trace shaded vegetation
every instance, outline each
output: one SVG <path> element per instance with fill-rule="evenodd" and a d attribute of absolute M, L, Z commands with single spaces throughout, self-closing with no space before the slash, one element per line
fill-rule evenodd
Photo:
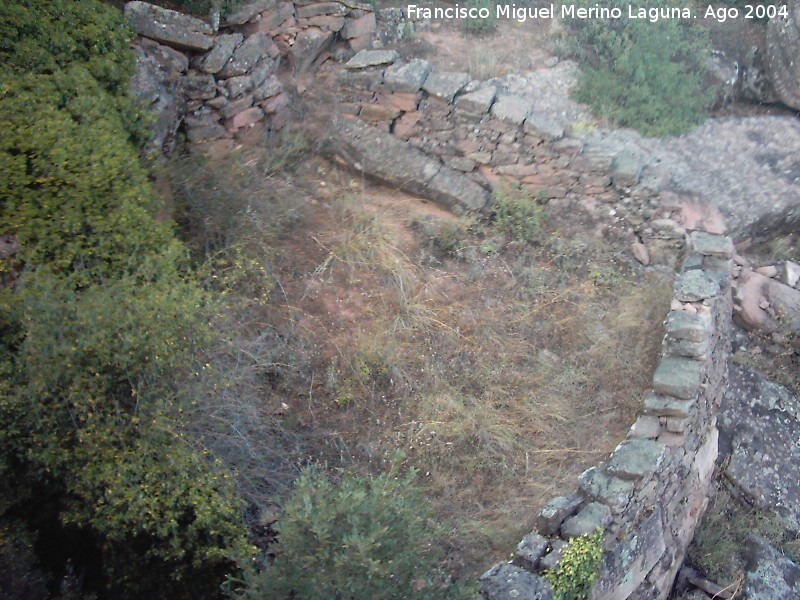
<path fill-rule="evenodd" d="M 575 19 L 569 24 L 574 36 L 570 41 L 569 51 L 577 55 L 582 64 L 583 72 L 575 93 L 577 99 L 590 105 L 598 115 L 611 118 L 617 124 L 634 128 L 646 135 L 665 135 L 681 133 L 704 121 L 713 99 L 713 92 L 703 85 L 704 61 L 709 52 L 706 38 L 696 24 L 678 19 L 660 19 L 656 22 L 627 18 L 628 3 L 613 2 L 603 6 L 622 8 L 622 19 Z M 631 4 L 634 10 L 641 6 L 647 9 L 692 6 L 691 4 L 661 0 L 653 2 Z"/>

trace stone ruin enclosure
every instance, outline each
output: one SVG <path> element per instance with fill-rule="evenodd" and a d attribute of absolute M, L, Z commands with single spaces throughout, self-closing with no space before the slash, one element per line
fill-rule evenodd
<path fill-rule="evenodd" d="M 602 528 L 605 533 L 603 567 L 594 588 L 592 600 L 666 599 L 705 507 L 718 451 L 716 416 L 726 382 L 729 347 L 727 336 L 732 310 L 731 277 L 734 249 L 730 238 L 698 230 L 702 226 L 681 220 L 685 205 L 664 201 L 665 173 L 632 150 L 590 137 L 570 135 L 569 117 L 542 110 L 515 80 L 472 81 L 465 73 L 438 72 L 424 60 L 400 61 L 395 50 L 372 50 L 374 36 L 386 35 L 371 5 L 348 0 L 324 2 L 260 0 L 244 5 L 216 28 L 201 20 L 137 1 L 126 4 L 125 12 L 140 37 L 134 49 L 139 60 L 133 90 L 155 108 L 158 116 L 153 151 L 170 151 L 181 126 L 189 143 L 229 148 L 255 125 L 278 130 L 290 120 L 292 103 L 285 78 L 310 69 L 330 56 L 349 60 L 338 75 L 340 102 L 323 138 L 323 148 L 333 159 L 382 182 L 451 207 L 484 212 L 490 209 L 492 189 L 505 179 L 544 199 L 575 205 L 587 212 L 614 214 L 627 230 L 633 254 L 642 263 L 673 267 L 678 271 L 660 361 L 653 377 L 653 391 L 643 399 L 641 415 L 607 461 L 582 473 L 575 488 L 552 500 L 539 512 L 535 529 L 520 542 L 513 560 L 495 565 L 481 577 L 483 594 L 488 600 L 549 599 L 553 594 L 542 573 L 556 565 L 569 539 Z M 387 19 L 391 30 L 403 26 L 394 11 Z"/>

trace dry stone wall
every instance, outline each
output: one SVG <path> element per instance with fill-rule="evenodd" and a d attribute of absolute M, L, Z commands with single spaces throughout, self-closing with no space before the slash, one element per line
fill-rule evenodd
<path fill-rule="evenodd" d="M 380 180 L 449 205 L 458 204 L 470 210 L 486 210 L 490 204 L 490 192 L 500 179 L 509 179 L 527 190 L 557 202 L 569 200 L 620 214 L 640 237 L 631 246 L 639 261 L 647 263 L 659 252 L 658 262 L 679 269 L 660 361 L 653 377 L 653 391 L 643 399 L 641 416 L 606 462 L 582 473 L 575 491 L 554 499 L 541 510 L 534 530 L 521 541 L 513 561 L 496 565 L 482 577 L 483 595 L 489 600 L 520 598 L 546 600 L 554 594 L 543 573 L 557 566 L 569 539 L 601 529 L 605 531 L 604 562 L 592 594 L 592 600 L 666 599 L 706 504 L 718 449 L 716 415 L 726 383 L 729 352 L 728 333 L 732 310 L 731 278 L 734 250 L 731 239 L 703 231 L 688 232 L 671 213 L 686 208 L 662 191 L 662 181 L 641 156 L 624 144 L 570 135 L 571 122 L 537 109 L 537 99 L 516 92 L 502 80 L 475 83 L 465 73 L 437 73 L 425 60 L 400 61 L 392 51 L 364 51 L 356 55 L 341 74 L 343 114 L 334 120 L 325 146 L 340 160 Z M 452 192 L 444 201 L 436 177 L 445 172 Z"/>
<path fill-rule="evenodd" d="M 663 193 L 670 175 L 625 139 L 578 134 L 574 116 L 554 111 L 525 79 L 517 75 L 477 82 L 466 73 L 437 71 L 425 60 L 402 61 L 394 50 L 364 50 L 355 55 L 339 74 L 339 118 L 332 121 L 326 146 L 333 156 L 380 180 L 438 201 L 441 195 L 438 189 L 428 189 L 427 172 L 443 171 L 455 189 L 472 190 L 460 200 L 447 198 L 446 205 L 460 204 L 470 210 L 488 210 L 492 190 L 503 180 L 517 184 L 524 190 L 553 202 L 574 207 L 591 215 L 620 223 L 637 259 L 645 265 L 658 264 L 675 267 L 688 227 L 703 228 L 702 224 L 692 222 L 686 197 Z M 358 153 L 346 142 L 354 127 L 347 119 L 371 126 L 374 131 L 369 137 L 375 148 L 386 148 L 380 161 L 366 143 Z M 425 168 L 411 172 L 388 174 L 380 163 L 402 162 L 401 156 L 426 156 Z"/>
<path fill-rule="evenodd" d="M 218 142 L 224 148 L 256 126 L 279 130 L 290 120 L 292 99 L 279 76 L 281 72 L 296 74 L 306 71 L 333 54 L 345 57 L 370 45 L 376 28 L 376 17 L 371 5 L 350 0 L 318 2 L 306 0 L 257 0 L 244 4 L 215 27 L 203 20 L 139 1 L 126 3 L 125 14 L 140 38 L 135 48 L 138 67 L 132 86 L 135 93 L 156 111 L 157 119 L 152 149 L 157 152 L 172 152 L 179 127 L 184 127 L 188 141 L 194 143 Z"/>
<path fill-rule="evenodd" d="M 513 562 L 496 564 L 482 578 L 484 597 L 490 600 L 525 598 L 547 600 L 553 594 L 542 573 L 557 566 L 568 539 L 600 529 L 605 531 L 603 566 L 591 596 L 592 600 L 667 599 L 697 524 L 705 510 L 718 447 L 716 415 L 726 383 L 729 348 L 727 337 L 732 306 L 730 281 L 733 247 L 730 238 L 693 231 L 688 242 L 689 252 L 674 286 L 672 308 L 666 320 L 662 357 L 653 377 L 653 391 L 643 398 L 642 413 L 626 437 L 605 462 L 582 473 L 575 492 L 555 498 L 540 511 L 535 529 L 520 542 Z"/>

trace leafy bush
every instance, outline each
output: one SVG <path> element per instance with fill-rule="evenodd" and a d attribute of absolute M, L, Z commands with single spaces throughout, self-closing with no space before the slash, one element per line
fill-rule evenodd
<path fill-rule="evenodd" d="M 553 600 L 587 600 L 601 565 L 602 554 L 603 532 L 599 529 L 597 532 L 580 536 L 571 540 L 565 549 L 557 567 L 545 574 L 553 589 Z"/>
<path fill-rule="evenodd" d="M 307 467 L 297 481 L 293 492 L 286 502 L 277 524 L 278 540 L 275 562 L 253 581 L 245 595 L 249 598 L 269 598 L 282 599 L 290 596 L 299 599 L 331 598 L 359 598 L 386 599 L 452 597 L 453 590 L 440 589 L 432 580 L 437 556 L 432 545 L 436 527 L 430 524 L 430 507 L 415 486 L 415 471 L 400 476 L 396 462 L 390 472 L 376 477 L 363 477 L 346 472 L 336 485 L 316 467 Z"/>
<path fill-rule="evenodd" d="M 506 183 L 497 187 L 494 192 L 493 197 L 492 214 L 496 228 L 513 240 L 528 243 L 542 242 L 544 237 L 543 223 L 544 217 L 544 208 L 539 202 L 540 198 L 536 195 L 525 192 L 520 186 Z"/>
<path fill-rule="evenodd" d="M 73 558 L 77 569 L 88 572 L 92 587 L 118 597 L 206 597 L 215 593 L 225 575 L 251 554 L 241 519 L 242 505 L 228 473 L 187 432 L 184 411 L 202 391 L 197 386 L 211 336 L 207 307 L 213 299 L 198 287 L 189 271 L 186 248 L 177 241 L 152 192 L 135 143 L 142 138 L 144 118 L 126 92 L 134 61 L 128 47 L 129 33 L 118 10 L 97 0 L 23 0 L 0 4 L 0 57 L 7 68 L 0 75 L 0 125 L 5 133 L 0 141 L 0 233 L 14 235 L 19 244 L 16 284 L 0 291 L 0 523 L 12 514 L 33 536 L 46 531 L 48 545 L 59 549 L 44 570 L 66 573 Z"/>
<path fill-rule="evenodd" d="M 496 26 L 495 21 L 495 4 L 493 0 L 468 0 L 465 6 L 467 10 L 472 10 L 477 11 L 481 10 L 488 11 L 488 17 L 482 18 L 483 17 L 467 18 L 463 19 L 463 27 L 466 32 L 472 34 L 479 35 L 488 33 L 494 30 Z"/>
<path fill-rule="evenodd" d="M 674 19 L 661 19 L 653 24 L 647 20 L 622 18 L 617 20 L 595 19 L 572 21 L 575 36 L 572 49 L 583 62 L 583 72 L 575 98 L 590 105 L 598 114 L 611 118 L 621 125 L 633 127 L 646 135 L 660 135 L 680 133 L 703 121 L 713 100 L 713 92 L 703 85 L 702 60 L 707 52 L 707 43 L 697 27 Z M 647 3 L 649 8 L 675 6 L 672 2 L 661 0 L 656 3 Z M 628 6 L 615 2 L 607 6 L 619 6 L 626 12 Z"/>

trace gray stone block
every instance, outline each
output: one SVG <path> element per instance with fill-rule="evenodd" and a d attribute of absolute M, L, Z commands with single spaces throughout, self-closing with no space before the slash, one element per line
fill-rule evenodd
<path fill-rule="evenodd" d="M 677 279 L 674 288 L 674 294 L 676 299 L 682 302 L 694 302 L 715 297 L 720 291 L 720 286 L 718 282 L 703 271 L 697 270 L 691 270 L 681 274 Z"/>
<path fill-rule="evenodd" d="M 481 587 L 484 598 L 491 600 L 551 600 L 553 596 L 550 584 L 543 578 L 514 565 L 506 563 L 499 563 L 481 576 Z"/>
<path fill-rule="evenodd" d="M 560 496 L 555 498 L 546 504 L 541 510 L 537 519 L 537 529 L 540 534 L 545 535 L 554 535 L 559 529 L 564 520 L 577 512 L 584 500 L 582 496 L 578 494 L 569 494 L 571 495 Z"/>
<path fill-rule="evenodd" d="M 579 487 L 586 495 L 606 505 L 615 512 L 620 512 L 628 503 L 634 490 L 634 483 L 608 474 L 597 467 L 592 467 L 579 476 Z"/>
<path fill-rule="evenodd" d="M 712 234 L 702 231 L 693 231 L 690 236 L 692 245 L 695 252 L 704 256 L 713 256 L 728 259 L 732 258 L 734 253 L 734 246 L 732 240 L 728 237 Z"/>
<path fill-rule="evenodd" d="M 489 111 L 495 99 L 498 89 L 494 86 L 486 86 L 475 91 L 458 96 L 455 103 L 458 108 L 473 114 L 483 114 Z"/>
<path fill-rule="evenodd" d="M 653 378 L 653 385 L 655 393 L 673 396 L 686 400 L 692 399 L 696 394 L 700 385 L 702 377 L 703 363 L 690 359 L 675 357 L 663 357 L 655 371 Z"/>
<path fill-rule="evenodd" d="M 432 69 L 431 64 L 427 61 L 420 59 L 415 59 L 405 64 L 395 64 L 386 69 L 384 76 L 384 85 L 387 91 L 398 93 L 416 93 L 421 89 Z"/>
<path fill-rule="evenodd" d="M 529 113 L 532 107 L 532 103 L 530 99 L 525 97 L 511 94 L 499 94 L 491 108 L 491 113 L 496 117 L 502 120 L 510 122 L 516 125 L 522 125 Z"/>
<path fill-rule="evenodd" d="M 576 515 L 566 520 L 561 527 L 561 537 L 568 539 L 594 533 L 598 529 L 605 529 L 611 521 L 611 511 L 609 507 L 603 504 L 594 502 L 587 505 Z"/>
<path fill-rule="evenodd" d="M 353 70 L 382 65 L 390 65 L 399 59 L 399 54 L 394 50 L 361 50 L 345 64 L 345 68 Z"/>
<path fill-rule="evenodd" d="M 639 479 L 657 471 L 665 455 L 665 445 L 655 441 L 643 439 L 629 439 L 620 444 L 611 455 L 606 465 L 606 471 L 621 478 L 628 479 Z"/>
<path fill-rule="evenodd" d="M 422 87 L 423 90 L 432 96 L 442 99 L 451 104 L 455 97 L 471 80 L 470 76 L 466 73 L 454 72 L 444 72 L 434 71 L 429 74 Z"/>
<path fill-rule="evenodd" d="M 512 563 L 534 573 L 540 561 L 550 546 L 549 540 L 535 532 L 531 532 L 523 538 L 523 540 L 518 544 L 515 556 Z"/>

